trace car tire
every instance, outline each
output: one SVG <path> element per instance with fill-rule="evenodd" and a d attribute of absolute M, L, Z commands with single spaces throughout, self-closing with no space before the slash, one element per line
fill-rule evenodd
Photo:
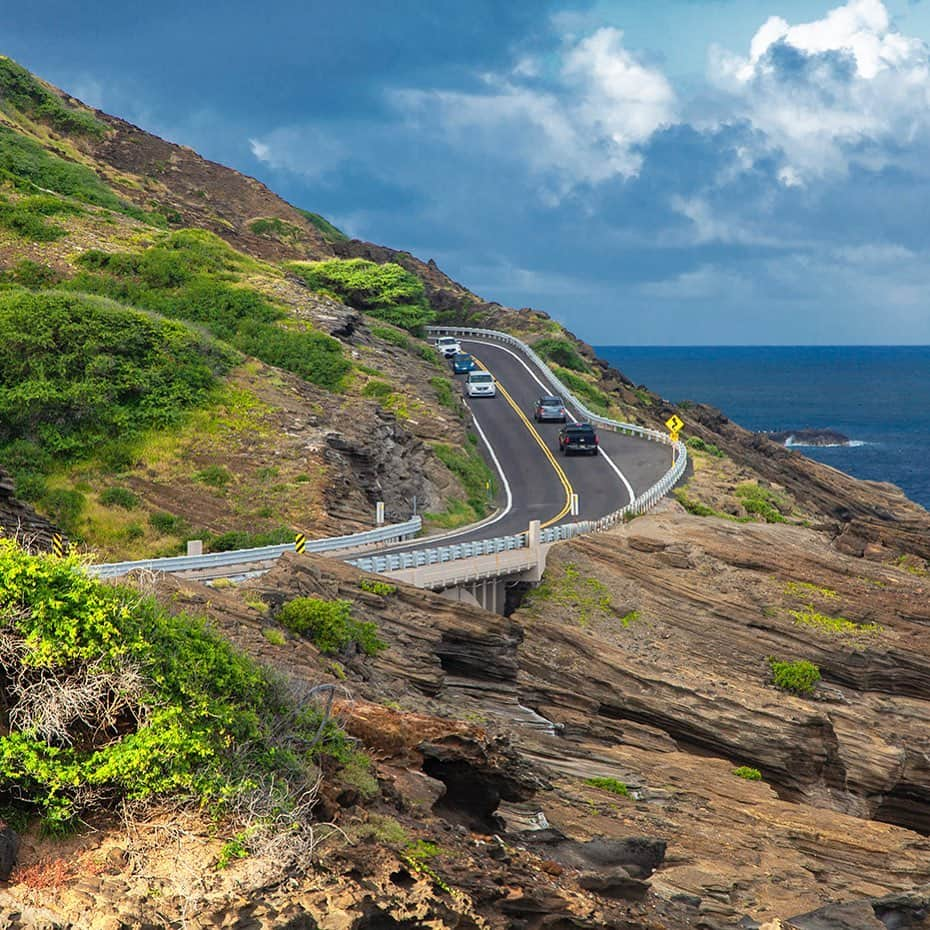
<path fill-rule="evenodd" d="M 598 455 L 600 449 L 596 448 L 592 450 L 591 455 L 596 456 Z"/>

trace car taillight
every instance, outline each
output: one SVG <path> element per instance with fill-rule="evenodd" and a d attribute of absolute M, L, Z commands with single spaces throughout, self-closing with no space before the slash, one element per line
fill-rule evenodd
<path fill-rule="evenodd" d="M 600 437 L 596 436 L 594 438 L 595 445 L 599 445 L 599 438 Z"/>

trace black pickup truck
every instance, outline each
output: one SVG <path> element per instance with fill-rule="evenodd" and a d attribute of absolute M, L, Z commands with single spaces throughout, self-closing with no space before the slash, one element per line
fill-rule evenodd
<path fill-rule="evenodd" d="M 593 425 L 586 423 L 576 423 L 563 426 L 559 433 L 559 450 L 561 454 L 578 453 L 586 453 L 592 455 L 598 455 L 599 439 Z"/>

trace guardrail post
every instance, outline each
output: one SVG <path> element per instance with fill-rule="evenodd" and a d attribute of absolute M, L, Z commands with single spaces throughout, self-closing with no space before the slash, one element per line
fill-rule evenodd
<path fill-rule="evenodd" d="M 187 541 L 186 554 L 188 557 L 195 556 L 201 556 L 203 553 L 203 541 L 199 539 Z"/>
<path fill-rule="evenodd" d="M 382 526 L 385 521 L 385 505 L 383 501 L 378 501 L 376 504 L 376 514 L 375 521 L 377 526 Z"/>
<path fill-rule="evenodd" d="M 528 533 L 528 547 L 531 549 L 540 545 L 540 540 L 541 524 L 539 520 L 534 520 L 529 522 Z"/>

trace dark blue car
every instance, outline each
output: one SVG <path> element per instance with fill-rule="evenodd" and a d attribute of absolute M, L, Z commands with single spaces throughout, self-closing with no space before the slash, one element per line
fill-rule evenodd
<path fill-rule="evenodd" d="M 477 369 L 477 364 L 471 355 L 467 353 L 459 353 L 454 356 L 452 361 L 454 374 L 458 374 L 467 373 Z"/>

